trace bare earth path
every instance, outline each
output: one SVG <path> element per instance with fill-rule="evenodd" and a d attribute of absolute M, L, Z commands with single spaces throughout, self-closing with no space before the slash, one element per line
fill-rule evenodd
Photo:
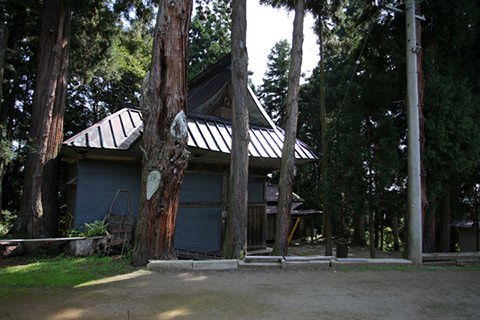
<path fill-rule="evenodd" d="M 0 319 L 114 319 L 118 320 L 125 319 L 480 319 L 480 272 L 451 270 L 421 271 L 285 271 L 287 270 L 177 273 L 156 273 L 140 270 L 133 274 L 108 279 L 96 284 L 72 288 L 31 289 L 21 292 L 17 291 L 0 298 Z"/>

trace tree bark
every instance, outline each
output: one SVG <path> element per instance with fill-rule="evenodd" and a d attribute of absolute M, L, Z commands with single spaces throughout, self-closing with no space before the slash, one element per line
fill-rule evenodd
<path fill-rule="evenodd" d="M 370 251 L 370 256 L 371 258 L 375 258 L 376 257 L 374 229 L 374 225 L 375 223 L 374 221 L 375 213 L 372 208 L 368 208 L 370 209 L 369 220 L 369 237 L 370 247 L 369 245 Z"/>
<path fill-rule="evenodd" d="M 364 216 L 357 212 L 354 212 L 353 221 L 353 225 L 354 229 L 353 236 L 352 245 L 355 246 L 364 246 L 365 244 L 365 231 L 364 220 L 365 222 Z"/>
<path fill-rule="evenodd" d="M 328 162 L 326 144 L 326 104 L 325 81 L 324 58 L 323 33 L 323 18 L 319 16 L 318 19 L 318 30 L 320 50 L 320 105 L 321 127 L 321 143 L 322 157 L 321 164 L 323 204 L 323 221 L 325 241 L 325 255 L 330 256 L 332 255 L 332 221 L 330 211 L 327 204 L 327 187 L 328 189 L 327 178 Z"/>
<path fill-rule="evenodd" d="M 375 248 L 378 249 L 379 247 L 380 241 L 379 237 L 380 233 L 380 212 L 376 212 L 374 220 L 374 238 Z"/>
<path fill-rule="evenodd" d="M 430 201 L 431 204 L 428 209 L 426 214 L 424 223 L 423 244 L 424 252 L 432 252 L 436 251 L 436 210 L 435 201 Z"/>
<path fill-rule="evenodd" d="M 479 224 L 478 205 L 478 191 L 476 183 L 474 186 L 474 204 L 473 219 L 473 223 L 476 245 L 475 243 L 476 251 L 480 251 L 480 235 Z"/>
<path fill-rule="evenodd" d="M 449 182 L 445 182 L 443 186 L 442 204 L 441 213 L 439 233 L 438 242 L 439 243 L 438 248 L 441 252 L 450 252 L 450 229 L 451 211 L 450 186 Z"/>
<path fill-rule="evenodd" d="M 242 256 L 242 251 L 246 254 L 247 238 L 248 194 L 248 156 L 249 130 L 249 118 L 246 100 L 248 93 L 247 83 L 248 69 L 248 58 L 246 44 L 246 0 L 232 0 L 232 98 L 233 102 L 232 109 L 232 148 L 230 164 L 230 172 L 228 196 L 228 203 L 226 229 L 225 239 L 223 248 L 225 256 L 231 258 L 238 258 Z"/>
<path fill-rule="evenodd" d="M 7 137 L 7 116 L 6 107 L 3 107 L 3 85 L 4 73 L 5 57 L 7 45 L 8 35 L 8 28 L 4 25 L 0 25 L 0 145 L 0 210 L 0 214 L 3 208 L 2 204 L 3 194 L 3 179 L 5 172 L 7 161 L 7 156 L 5 150 L 3 149 L 7 147 L 6 141 Z"/>
<path fill-rule="evenodd" d="M 295 147 L 297 126 L 298 114 L 298 109 L 299 83 L 301 71 L 303 36 L 304 6 L 304 0 L 297 0 L 295 4 L 295 17 L 294 21 L 293 34 L 291 58 L 289 74 L 289 80 L 287 96 L 287 103 L 285 137 L 282 153 L 281 165 L 279 181 L 279 189 L 278 208 L 276 220 L 276 228 L 274 254 L 278 255 L 287 255 L 288 251 L 288 239 L 290 228 L 290 213 L 292 205 L 292 189 L 295 173 Z"/>
<path fill-rule="evenodd" d="M 371 162 L 369 162 L 368 165 L 369 170 L 368 185 L 368 193 L 367 204 L 369 215 L 369 227 L 368 225 L 369 233 L 369 241 L 370 255 L 371 259 L 376 257 L 375 234 L 374 236 L 375 230 L 375 212 L 371 203 L 372 196 L 373 190 L 373 181 L 372 174 L 373 176 L 373 171 L 371 167 Z M 368 129 L 367 128 L 368 132 L 370 131 L 369 127 Z"/>
<path fill-rule="evenodd" d="M 187 94 L 187 60 L 188 36 L 192 4 L 192 0 L 160 1 L 156 22 L 150 70 L 145 77 L 142 90 L 141 107 L 144 126 L 143 140 L 144 146 L 144 153 L 142 171 L 142 185 L 140 211 L 138 216 L 133 261 L 134 265 L 145 265 L 149 259 L 176 259 L 174 242 L 176 218 L 180 189 L 183 182 L 184 172 L 188 163 L 189 152 L 187 151 L 188 131 L 186 114 Z"/>
<path fill-rule="evenodd" d="M 56 190 L 53 190 L 51 183 L 56 177 L 49 176 L 57 169 L 55 164 L 62 138 L 63 130 L 63 116 L 68 65 L 69 34 L 71 19 L 71 11 L 62 0 L 45 0 L 42 15 L 42 23 L 40 31 L 39 61 L 32 108 L 32 123 L 30 135 L 33 139 L 25 167 L 25 177 L 20 224 L 20 231 L 29 233 L 34 237 L 53 236 L 56 231 Z"/>

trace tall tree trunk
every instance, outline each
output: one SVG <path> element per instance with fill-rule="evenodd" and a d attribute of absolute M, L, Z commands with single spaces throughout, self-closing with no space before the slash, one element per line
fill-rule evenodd
<path fill-rule="evenodd" d="M 473 218 L 473 222 L 475 237 L 474 237 L 476 242 L 475 243 L 476 251 L 480 251 L 480 234 L 479 223 L 478 204 L 478 191 L 476 183 L 474 186 L 474 207 Z"/>
<path fill-rule="evenodd" d="M 375 212 L 374 212 L 373 208 L 368 208 L 370 209 L 369 220 L 369 240 L 370 256 L 371 258 L 375 258 L 376 256 L 375 244 L 374 229 Z"/>
<path fill-rule="evenodd" d="M 145 265 L 149 259 L 176 259 L 174 243 L 175 227 L 180 189 L 183 182 L 184 172 L 187 166 L 189 154 L 187 150 L 188 132 L 186 113 L 187 95 L 187 58 L 188 36 L 192 4 L 192 0 L 179 0 L 175 1 L 160 1 L 156 22 L 150 70 L 145 77 L 142 90 L 141 106 L 144 126 L 143 140 L 144 144 L 144 153 L 142 171 L 142 185 L 140 211 L 137 222 L 135 245 L 133 259 L 134 265 Z"/>
<path fill-rule="evenodd" d="M 380 225 L 380 250 L 383 251 L 384 249 L 384 228 L 385 230 L 384 223 L 385 219 L 384 218 L 384 214 L 386 213 L 380 213 L 380 217 L 381 221 Z"/>
<path fill-rule="evenodd" d="M 246 99 L 248 95 L 247 81 L 248 71 L 248 58 L 246 44 L 246 0 L 233 0 L 232 5 L 232 92 L 233 106 L 232 123 L 232 151 L 231 155 L 226 234 L 223 248 L 225 257 L 234 257 L 239 258 L 242 254 L 242 250 L 246 254 L 247 238 L 248 194 L 248 156 L 249 130 L 249 119 Z"/>
<path fill-rule="evenodd" d="M 324 58 L 323 31 L 323 18 L 319 16 L 317 20 L 320 50 L 320 105 L 321 127 L 321 148 L 322 152 L 321 169 L 321 176 L 323 200 L 323 232 L 325 239 L 325 255 L 330 256 L 332 255 L 332 221 L 330 211 L 328 207 L 327 190 L 328 186 L 327 181 L 327 177 L 328 163 L 326 141 L 326 104 L 325 81 Z"/>
<path fill-rule="evenodd" d="M 427 175 L 425 164 L 423 159 L 423 155 L 425 148 L 426 141 L 425 130 L 425 118 L 423 112 L 423 106 L 425 82 L 424 78 L 422 56 L 423 56 L 422 37 L 422 31 L 421 20 L 416 19 L 416 39 L 420 49 L 417 54 L 418 101 L 419 117 L 420 152 L 421 152 L 420 164 L 421 168 L 421 203 L 422 217 L 423 243 L 422 247 L 424 252 L 430 252 L 426 249 L 432 247 L 432 243 L 428 243 L 429 237 L 424 236 L 428 230 L 426 230 L 425 225 L 427 205 L 428 203 L 426 189 L 426 173 Z M 421 5 L 419 1 L 416 2 L 416 14 L 421 16 Z"/>
<path fill-rule="evenodd" d="M 353 221 L 353 228 L 354 228 L 352 244 L 354 246 L 364 246 L 365 244 L 365 222 L 364 224 L 365 219 L 363 215 L 357 212 L 354 212 Z"/>
<path fill-rule="evenodd" d="M 439 242 L 438 249 L 442 252 L 450 252 L 450 231 L 451 209 L 451 198 L 450 183 L 446 181 L 443 185 L 443 190 L 441 210 L 440 224 L 439 233 L 439 239 L 438 237 Z"/>
<path fill-rule="evenodd" d="M 3 179 L 5 172 L 7 161 L 7 153 L 5 149 L 9 147 L 9 145 L 7 142 L 7 108 L 3 106 L 3 85 L 4 73 L 5 57 L 7 45 L 8 35 L 8 28 L 4 25 L 0 25 L 0 212 L 2 211 L 3 183 Z"/>
<path fill-rule="evenodd" d="M 369 241 L 370 255 L 371 259 L 376 257 L 375 234 L 374 236 L 375 230 L 375 210 L 374 210 L 372 205 L 373 181 L 372 174 L 373 176 L 373 171 L 371 167 L 371 162 L 369 162 L 368 165 L 369 170 L 368 185 L 368 193 L 367 204 L 369 215 L 369 227 L 368 225 L 369 233 Z M 368 133 L 370 129 L 368 128 Z"/>
<path fill-rule="evenodd" d="M 380 213 L 381 212 L 377 211 L 374 218 L 374 238 L 375 238 L 374 242 L 375 244 L 375 248 L 378 249 L 379 247 L 380 241 L 379 237 L 380 233 Z"/>
<path fill-rule="evenodd" d="M 279 183 L 279 194 L 276 224 L 275 244 L 274 251 L 276 255 L 286 255 L 288 252 L 288 239 L 290 227 L 290 213 L 292 205 L 292 189 L 295 173 L 295 148 L 298 114 L 299 79 L 300 81 L 302 58 L 303 34 L 304 8 L 304 0 L 297 0 L 295 4 L 295 13 L 290 66 L 288 80 L 287 103 L 285 137 L 282 153 L 281 165 Z"/>
<path fill-rule="evenodd" d="M 40 31 L 39 61 L 32 108 L 32 123 L 30 135 L 33 139 L 25 167 L 25 179 L 23 193 L 20 226 L 20 231 L 31 233 L 33 237 L 51 236 L 52 230 L 56 231 L 56 204 L 44 203 L 44 199 L 48 201 L 56 201 L 56 190 L 50 190 L 52 177 L 46 176 L 55 170 L 52 160 L 57 157 L 63 130 L 63 117 L 66 74 L 68 67 L 69 34 L 71 19 L 71 11 L 62 0 L 45 0 L 42 15 L 42 23 Z M 50 224 L 54 221 L 54 225 Z"/>
<path fill-rule="evenodd" d="M 436 251 L 436 213 L 437 207 L 436 209 L 435 201 L 430 201 L 430 204 L 426 213 L 424 224 L 423 243 L 423 248 L 424 252 L 432 252 Z"/>

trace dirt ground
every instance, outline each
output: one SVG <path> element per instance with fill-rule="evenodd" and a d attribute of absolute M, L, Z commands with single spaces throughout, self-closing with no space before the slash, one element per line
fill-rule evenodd
<path fill-rule="evenodd" d="M 105 279 L 98 283 L 69 288 L 32 289 L 21 291 L 14 291 L 0 298 L 0 319 L 44 319 L 49 320 L 72 319 L 291 319 L 478 319 L 480 312 L 480 271 L 439 270 L 378 271 L 334 271 L 330 270 L 292 271 L 281 270 L 257 270 L 218 272 L 158 273 L 141 270 L 131 274 Z"/>

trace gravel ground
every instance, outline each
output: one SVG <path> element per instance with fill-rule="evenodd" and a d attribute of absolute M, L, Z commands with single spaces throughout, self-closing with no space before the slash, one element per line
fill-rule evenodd
<path fill-rule="evenodd" d="M 438 270 L 431 271 L 419 269 L 406 271 L 342 271 L 324 270 L 308 271 L 266 270 L 230 271 L 226 272 L 158 273 L 141 270 L 134 273 L 103 280 L 94 284 L 71 288 L 30 289 L 21 291 L 14 291 L 0 298 L 0 319 L 113 319 L 117 320 L 126 319 L 480 319 L 480 271 Z"/>

